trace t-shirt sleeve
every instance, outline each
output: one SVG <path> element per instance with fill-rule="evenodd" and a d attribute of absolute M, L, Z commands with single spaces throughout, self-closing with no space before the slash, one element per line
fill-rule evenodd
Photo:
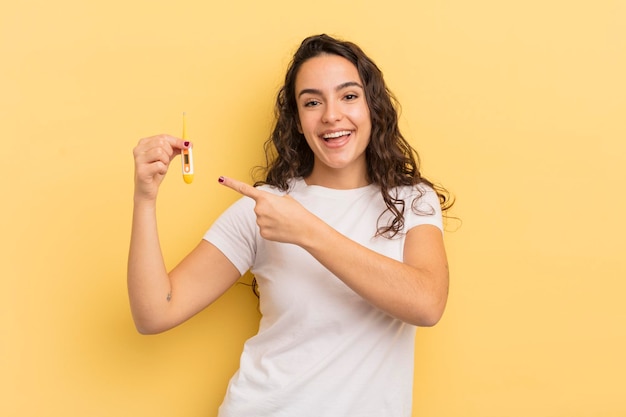
<path fill-rule="evenodd" d="M 256 255 L 257 245 L 258 228 L 254 211 L 255 201 L 248 197 L 242 197 L 221 214 L 205 234 L 203 238 L 214 245 L 229 259 L 242 275 L 246 273 L 254 263 Z"/>
<path fill-rule="evenodd" d="M 405 199 L 406 206 L 405 213 L 405 227 L 407 231 L 414 227 L 426 224 L 435 226 L 443 232 L 442 212 L 439 198 L 436 192 L 430 187 L 422 185 L 418 185 L 413 190 L 410 196 Z"/>

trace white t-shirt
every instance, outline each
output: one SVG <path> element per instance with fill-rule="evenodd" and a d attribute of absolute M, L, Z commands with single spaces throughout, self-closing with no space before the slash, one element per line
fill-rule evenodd
<path fill-rule="evenodd" d="M 238 371 L 232 378 L 219 413 L 220 417 L 401 417 L 411 416 L 415 327 L 392 317 L 364 300 L 299 246 L 268 241 L 260 237 L 254 212 L 254 200 L 243 196 L 223 213 L 206 234 L 204 238 L 218 247 L 243 275 L 249 268 L 259 284 L 261 320 L 258 333 L 245 343 Z M 402 187 L 397 190 L 405 203 L 405 225 L 402 233 L 391 239 L 376 235 L 378 225 L 387 225 L 391 215 L 387 211 L 379 223 L 379 216 L 386 209 L 378 186 L 371 185 L 351 190 L 339 190 L 307 185 L 301 178 L 293 181 L 288 193 L 310 211 L 347 237 L 375 251 L 402 262 L 405 233 L 416 225 L 429 224 L 442 229 L 441 210 L 438 198 L 433 190 L 424 186 Z M 418 201 L 417 208 L 423 214 L 417 214 L 411 209 L 413 201 L 420 191 L 424 194 Z M 264 190 L 280 195 L 284 193 L 268 186 L 261 186 Z"/>

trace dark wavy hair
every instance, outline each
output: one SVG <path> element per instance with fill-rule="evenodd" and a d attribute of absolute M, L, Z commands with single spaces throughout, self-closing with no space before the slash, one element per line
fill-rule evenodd
<path fill-rule="evenodd" d="M 306 177 L 313 171 L 314 155 L 298 129 L 299 119 L 295 88 L 296 78 L 303 63 L 312 58 L 325 54 L 338 55 L 350 61 L 357 69 L 363 85 L 371 119 L 371 138 L 366 150 L 367 172 L 370 181 L 379 186 L 386 208 L 379 219 L 388 211 L 392 213 L 392 219 L 389 224 L 378 225 L 378 235 L 393 237 L 403 229 L 405 204 L 403 200 L 397 196 L 394 190 L 397 186 L 424 184 L 434 189 L 438 196 L 444 212 L 451 207 L 454 201 L 443 187 L 435 185 L 421 175 L 419 168 L 419 156 L 401 134 L 398 124 L 399 104 L 384 82 L 383 74 L 373 61 L 354 43 L 342 41 L 324 34 L 305 38 L 295 53 L 286 73 L 284 84 L 278 93 L 274 110 L 276 121 L 270 137 L 264 145 L 266 159 L 265 180 L 257 181 L 255 185 L 269 184 L 287 192 L 291 178 Z M 419 196 L 412 202 L 412 209 L 418 214 L 417 203 Z"/>

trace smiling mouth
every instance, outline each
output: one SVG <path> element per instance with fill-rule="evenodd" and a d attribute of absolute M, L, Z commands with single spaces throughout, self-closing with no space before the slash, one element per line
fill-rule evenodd
<path fill-rule="evenodd" d="M 341 131 L 325 134 L 321 137 L 326 141 L 331 141 L 331 140 L 340 138 L 351 134 L 351 131 Z"/>

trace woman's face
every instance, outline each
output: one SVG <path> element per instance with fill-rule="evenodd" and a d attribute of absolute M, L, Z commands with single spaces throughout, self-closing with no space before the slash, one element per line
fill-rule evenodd
<path fill-rule="evenodd" d="M 371 134 L 371 118 L 362 81 L 355 66 L 348 60 L 337 55 L 325 54 L 310 59 L 303 63 L 298 72 L 295 82 L 295 90 L 300 130 L 314 154 L 313 176 L 323 172 L 334 176 L 347 174 L 366 179 L 366 162 L 365 151 L 369 143 Z"/>

